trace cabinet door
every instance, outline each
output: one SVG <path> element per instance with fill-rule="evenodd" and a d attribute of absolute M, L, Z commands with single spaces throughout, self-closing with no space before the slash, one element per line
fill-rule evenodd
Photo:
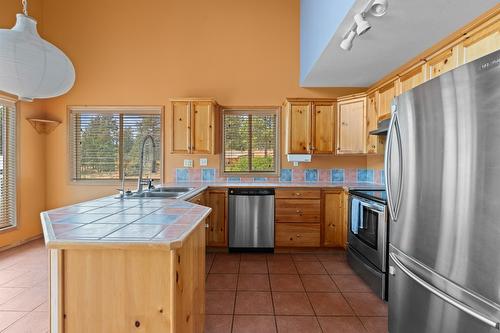
<path fill-rule="evenodd" d="M 462 62 L 465 63 L 469 62 L 495 51 L 500 49 L 500 21 L 496 21 L 498 22 L 478 31 L 464 41 L 462 46 L 463 50 Z"/>
<path fill-rule="evenodd" d="M 378 115 L 381 116 L 386 115 L 391 113 L 391 108 L 392 102 L 396 95 L 396 91 L 395 87 L 394 82 L 391 82 L 391 83 L 384 86 L 379 89 L 378 105 Z"/>
<path fill-rule="evenodd" d="M 345 247 L 344 241 L 342 219 L 343 215 L 342 204 L 343 200 L 342 195 L 343 191 L 339 190 L 326 191 L 323 196 L 323 219 L 322 228 L 323 230 L 322 245 L 326 247 Z"/>
<path fill-rule="evenodd" d="M 436 56 L 432 58 L 426 63 L 426 67 L 427 79 L 429 80 L 457 67 L 458 66 L 457 47 L 453 47 L 446 50 Z"/>
<path fill-rule="evenodd" d="M 334 148 L 335 110 L 336 106 L 335 103 L 313 103 L 312 118 L 312 150 L 314 154 L 330 154 L 334 153 Z"/>
<path fill-rule="evenodd" d="M 222 247 L 227 246 L 227 190 L 209 190 L 207 203 L 210 208 L 212 208 L 212 211 L 208 219 L 207 242 L 207 246 L 220 246 Z"/>
<path fill-rule="evenodd" d="M 338 103 L 337 140 L 337 154 L 364 154 L 366 146 L 365 140 L 366 124 L 366 98 L 358 98 L 351 101 L 343 101 Z"/>
<path fill-rule="evenodd" d="M 172 102 L 172 123 L 171 127 L 172 139 L 172 153 L 177 153 L 188 154 L 190 151 L 190 103 L 182 101 Z"/>
<path fill-rule="evenodd" d="M 206 101 L 193 101 L 191 109 L 191 152 L 198 154 L 211 154 L 213 150 L 213 103 Z"/>
<path fill-rule="evenodd" d="M 416 68 L 405 74 L 401 76 L 400 81 L 400 88 L 401 86 L 400 92 L 403 93 L 414 88 L 415 87 L 423 83 L 424 79 L 423 66 L 420 66 Z"/>
<path fill-rule="evenodd" d="M 378 141 L 378 136 L 368 134 L 371 131 L 377 129 L 378 123 L 377 97 L 378 92 L 374 92 L 367 97 L 367 148 L 366 150 L 368 154 L 376 154 L 379 152 Z"/>
<path fill-rule="evenodd" d="M 292 102 L 289 104 L 288 133 L 288 153 L 295 154 L 304 154 L 310 152 L 311 138 L 310 127 L 311 129 L 311 104 L 307 102 L 302 103 L 300 102 Z"/>

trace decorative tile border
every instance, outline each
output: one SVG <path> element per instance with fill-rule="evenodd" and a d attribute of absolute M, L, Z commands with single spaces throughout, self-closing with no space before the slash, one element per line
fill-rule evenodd
<path fill-rule="evenodd" d="M 178 182 L 201 181 L 207 182 L 216 181 L 224 181 L 236 183 L 269 182 L 304 182 L 330 182 L 339 183 L 343 182 L 352 183 L 362 183 L 385 184 L 385 178 L 384 170 L 359 168 L 338 168 L 326 169 L 308 168 L 304 169 L 298 168 L 289 168 L 281 169 L 280 177 L 253 177 L 249 176 L 245 177 L 233 176 L 224 177 L 218 175 L 218 169 L 214 168 L 177 168 L 175 171 L 175 180 Z"/>

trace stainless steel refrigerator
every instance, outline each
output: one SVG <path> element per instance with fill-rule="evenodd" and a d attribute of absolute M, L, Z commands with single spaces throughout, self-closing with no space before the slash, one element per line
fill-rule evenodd
<path fill-rule="evenodd" d="M 500 50 L 427 82 L 397 97 L 394 102 L 392 117 L 387 139 L 385 160 L 386 182 L 390 215 L 389 278 L 389 333 L 468 333 L 499 332 L 500 312 Z"/>

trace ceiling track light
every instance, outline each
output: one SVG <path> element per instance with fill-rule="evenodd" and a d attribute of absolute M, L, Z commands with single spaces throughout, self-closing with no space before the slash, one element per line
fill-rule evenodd
<path fill-rule="evenodd" d="M 344 36 L 340 46 L 343 50 L 349 51 L 352 47 L 353 41 L 356 35 L 360 36 L 370 30 L 371 26 L 367 20 L 366 21 L 366 16 L 369 14 L 376 17 L 380 17 L 386 14 L 388 6 L 388 0 L 370 0 L 362 11 L 354 16 L 354 21 L 347 32 Z"/>
<path fill-rule="evenodd" d="M 354 38 L 356 37 L 356 32 L 352 30 L 348 33 L 347 37 L 344 38 L 340 44 L 340 47 L 344 50 L 349 51 L 352 47 Z"/>

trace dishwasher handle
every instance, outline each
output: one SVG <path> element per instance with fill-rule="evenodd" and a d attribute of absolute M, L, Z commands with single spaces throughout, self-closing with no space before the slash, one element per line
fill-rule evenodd
<path fill-rule="evenodd" d="M 271 195 L 275 195 L 275 191 L 274 188 L 230 188 L 229 191 L 229 195 L 252 196 L 260 196 Z"/>

